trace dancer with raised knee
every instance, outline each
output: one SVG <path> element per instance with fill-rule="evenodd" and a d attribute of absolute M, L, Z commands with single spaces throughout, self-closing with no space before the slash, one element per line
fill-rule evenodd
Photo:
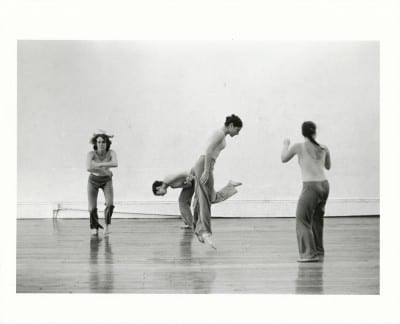
<path fill-rule="evenodd" d="M 105 203 L 106 207 L 104 211 L 105 225 L 106 226 L 104 234 L 109 234 L 111 221 L 114 208 L 114 198 L 112 177 L 113 173 L 108 169 L 118 167 L 117 155 L 116 152 L 110 149 L 112 135 L 107 134 L 104 130 L 98 130 L 93 135 L 90 142 L 93 146 L 93 151 L 88 152 L 86 163 L 86 168 L 89 173 L 90 171 L 87 188 L 88 194 L 88 205 L 90 216 L 90 229 L 92 230 L 92 234 L 98 234 L 98 229 L 104 227 L 98 222 L 97 201 L 99 188 L 103 190 L 105 198 Z"/>
<path fill-rule="evenodd" d="M 195 232 L 200 242 L 206 242 L 212 246 L 215 250 L 216 247 L 212 238 L 211 223 L 211 205 L 214 200 L 216 193 L 214 189 L 214 166 L 220 153 L 226 146 L 226 142 L 225 138 L 228 134 L 232 137 L 238 135 L 243 125 L 241 119 L 237 116 L 232 114 L 231 116 L 226 117 L 226 120 L 222 128 L 214 132 L 208 142 L 207 147 L 203 155 L 202 154 L 193 168 L 195 179 L 195 201 L 193 214 L 194 220 Z"/>
<path fill-rule="evenodd" d="M 181 188 L 181 190 L 178 201 L 179 203 L 180 215 L 185 225 L 185 228 L 190 228 L 194 229 L 193 218 L 191 208 L 191 204 L 195 189 L 195 178 L 193 170 L 189 172 L 185 171 L 180 173 L 169 175 L 163 181 L 155 180 L 151 188 L 155 196 L 163 196 L 166 194 L 169 187 L 174 189 Z M 227 185 L 217 192 L 212 195 L 212 203 L 219 203 L 229 198 L 238 192 L 235 187 L 242 185 L 240 184 L 242 183 L 230 180 Z"/>
<path fill-rule="evenodd" d="M 331 167 L 331 161 L 329 149 L 325 146 L 320 144 L 315 140 L 316 136 L 316 124 L 310 121 L 307 121 L 302 124 L 302 134 L 305 139 L 303 143 L 296 143 L 290 147 L 290 139 L 285 139 L 283 145 L 283 149 L 281 153 L 281 159 L 284 164 L 289 161 L 296 155 L 297 155 L 303 181 L 303 186 L 301 194 L 298 201 L 296 212 L 296 230 L 299 254 L 300 256 L 298 262 L 314 262 L 319 261 L 324 254 L 323 237 L 323 219 L 325 212 L 325 207 L 329 193 L 329 183 L 325 174 L 325 169 L 329 170 Z"/>

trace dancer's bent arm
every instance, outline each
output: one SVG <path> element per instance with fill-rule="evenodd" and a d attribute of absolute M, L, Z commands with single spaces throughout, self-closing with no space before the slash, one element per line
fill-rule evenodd
<path fill-rule="evenodd" d="M 112 150 L 109 151 L 111 156 L 111 161 L 107 162 L 93 162 L 93 166 L 96 167 L 100 167 L 113 168 L 118 167 L 118 164 L 116 152 Z"/>
<path fill-rule="evenodd" d="M 285 163 L 291 160 L 295 155 L 299 153 L 299 148 L 300 144 L 298 143 L 294 144 L 293 146 L 289 148 L 290 144 L 290 140 L 289 139 L 285 139 L 283 144 L 284 144 L 281 154 L 281 159 L 283 163 Z"/>
<path fill-rule="evenodd" d="M 107 168 L 98 166 L 95 166 L 95 162 L 93 160 L 94 153 L 93 151 L 88 153 L 86 163 L 86 168 L 88 172 L 95 173 L 104 176 L 110 176 L 112 173 Z"/>
<path fill-rule="evenodd" d="M 328 170 L 330 170 L 331 166 L 331 160 L 329 148 L 324 145 L 322 146 L 321 146 L 325 151 L 326 152 L 325 161 L 325 168 Z"/>

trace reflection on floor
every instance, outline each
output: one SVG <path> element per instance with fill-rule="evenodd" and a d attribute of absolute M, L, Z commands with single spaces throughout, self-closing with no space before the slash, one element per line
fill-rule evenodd
<path fill-rule="evenodd" d="M 212 224 L 217 250 L 200 243 L 190 230 L 182 230 L 179 219 L 114 219 L 112 226 L 112 233 L 107 236 L 91 236 L 87 219 L 41 219 L 17 221 L 17 292 L 64 293 L 221 293 L 304 294 L 379 294 L 379 217 L 339 217 L 325 219 L 324 237 L 326 254 L 323 262 L 301 264 L 296 262 L 298 256 L 295 232 L 295 220 L 291 218 L 245 218 L 213 219 Z"/>

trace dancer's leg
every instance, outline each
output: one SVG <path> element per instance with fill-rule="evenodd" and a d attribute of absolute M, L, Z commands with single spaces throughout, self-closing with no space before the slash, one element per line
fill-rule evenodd
<path fill-rule="evenodd" d="M 98 230 L 99 226 L 98 220 L 97 209 L 98 186 L 89 178 L 87 186 L 88 200 L 88 208 L 90 216 L 89 221 L 90 219 L 90 229 L 92 230 L 93 234 L 96 234 Z"/>
<path fill-rule="evenodd" d="M 298 201 L 296 212 L 296 230 L 300 260 L 308 261 L 313 260 L 318 260 L 317 255 L 314 238 L 312 230 L 312 219 L 316 206 L 318 202 L 318 194 L 313 185 L 308 183 L 304 183 L 303 186 L 302 192 Z"/>
<path fill-rule="evenodd" d="M 197 221 L 195 225 L 195 233 L 214 248 L 215 246 L 211 238 L 211 203 L 212 195 L 214 191 L 213 167 L 214 161 L 212 163 L 210 167 L 210 172 L 208 180 L 205 184 L 200 184 L 200 178 L 204 170 L 204 156 L 201 156 L 193 170 L 196 178 L 195 182 L 196 202 L 198 206 L 194 207 L 197 208 L 196 215 Z"/>
<path fill-rule="evenodd" d="M 185 224 L 186 225 L 192 228 L 193 228 L 193 216 L 190 207 L 191 207 L 191 203 L 194 192 L 194 185 L 190 187 L 182 189 L 181 193 L 180 193 L 178 201 L 179 203 L 180 214 L 182 219 Z"/>
<path fill-rule="evenodd" d="M 113 183 L 111 178 L 104 186 L 103 189 L 105 200 L 106 207 L 104 211 L 104 215 L 106 226 L 105 230 L 105 234 L 109 234 L 109 225 L 111 224 L 111 220 L 114 208 L 114 198 Z"/>
<path fill-rule="evenodd" d="M 321 196 L 312 217 L 312 230 L 314 238 L 316 249 L 318 255 L 324 255 L 323 236 L 323 229 L 324 221 L 325 207 L 329 194 L 329 185 L 328 181 L 325 181 L 320 184 L 321 188 Z"/>
<path fill-rule="evenodd" d="M 236 188 L 238 186 L 242 184 L 239 182 L 237 182 L 229 181 L 229 183 L 218 191 L 219 192 L 215 192 L 213 195 L 212 203 L 215 204 L 215 203 L 219 203 L 228 199 L 234 195 L 238 192 Z"/>

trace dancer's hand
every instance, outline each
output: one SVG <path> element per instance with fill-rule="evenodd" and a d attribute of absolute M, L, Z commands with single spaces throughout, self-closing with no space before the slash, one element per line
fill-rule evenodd
<path fill-rule="evenodd" d="M 286 139 L 285 138 L 283 142 L 284 146 L 289 146 L 290 144 L 290 140 L 291 139 L 287 138 Z"/>
<path fill-rule="evenodd" d="M 209 176 L 209 171 L 208 173 L 205 169 L 201 177 L 200 178 L 200 182 L 201 184 L 205 184 L 208 180 Z"/>
<path fill-rule="evenodd" d="M 190 184 L 193 182 L 191 181 L 195 179 L 195 176 L 190 174 L 190 175 L 187 176 L 185 182 L 185 184 Z"/>

